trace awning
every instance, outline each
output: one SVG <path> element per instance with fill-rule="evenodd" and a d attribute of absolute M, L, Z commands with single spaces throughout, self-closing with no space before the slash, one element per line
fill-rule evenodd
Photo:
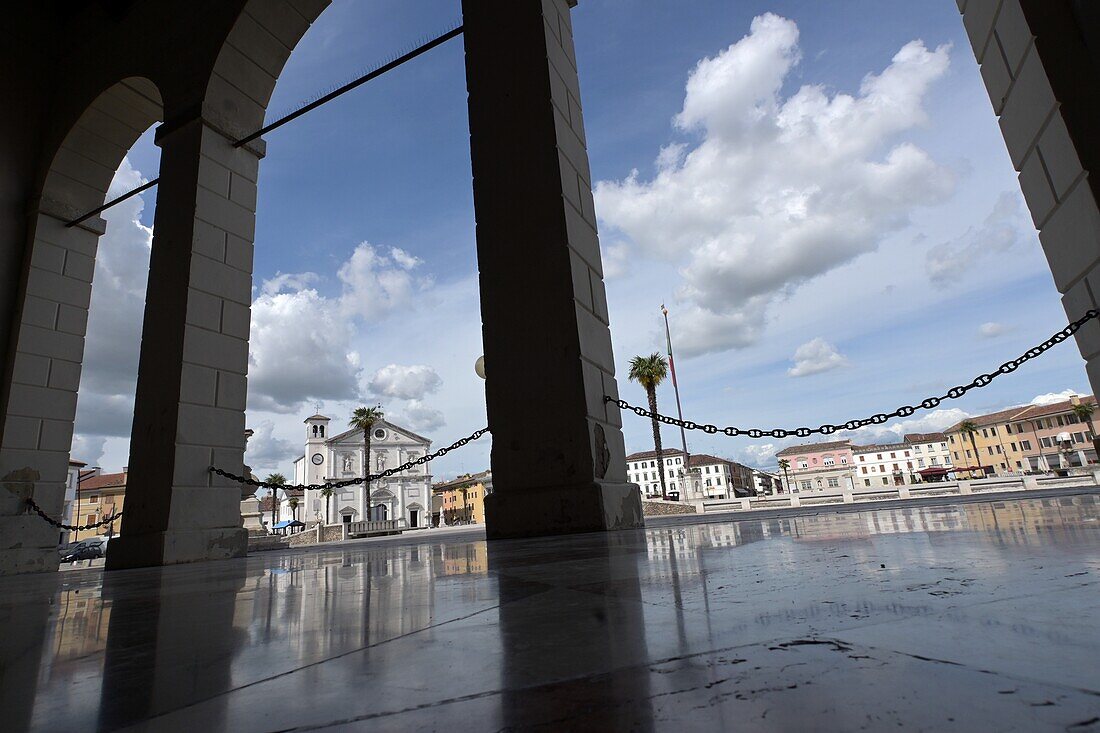
<path fill-rule="evenodd" d="M 296 520 L 286 520 L 273 525 L 273 529 L 281 529 L 300 526 L 306 526 L 303 522 Z"/>
<path fill-rule="evenodd" d="M 918 474 L 922 476 L 933 476 L 944 475 L 956 469 L 953 468 L 932 467 L 917 471 Z"/>

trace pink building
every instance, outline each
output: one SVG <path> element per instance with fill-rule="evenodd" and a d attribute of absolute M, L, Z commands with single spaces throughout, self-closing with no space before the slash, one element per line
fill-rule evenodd
<path fill-rule="evenodd" d="M 794 491 L 811 491 L 843 488 L 847 486 L 846 479 L 851 479 L 853 472 L 853 452 L 850 440 L 791 446 L 777 453 L 777 459 L 790 462 L 787 471 L 791 485 L 789 488 Z"/>

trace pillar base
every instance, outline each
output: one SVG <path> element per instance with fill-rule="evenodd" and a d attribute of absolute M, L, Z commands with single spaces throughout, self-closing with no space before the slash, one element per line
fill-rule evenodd
<path fill-rule="evenodd" d="M 511 491 L 498 489 L 485 498 L 486 532 L 487 539 L 498 539 L 644 528 L 640 487 L 630 483 L 615 484 L 593 483 L 581 486 L 533 488 Z"/>
<path fill-rule="evenodd" d="M 47 548 L 14 548 L 0 549 L 0 576 L 30 573 L 53 572 L 58 570 L 59 562 L 59 555 L 55 546 Z"/>
<path fill-rule="evenodd" d="M 109 570 L 167 565 L 242 557 L 247 553 L 247 530 L 237 527 L 191 530 L 176 530 L 140 535 L 124 535 L 110 541 L 105 568 Z"/>

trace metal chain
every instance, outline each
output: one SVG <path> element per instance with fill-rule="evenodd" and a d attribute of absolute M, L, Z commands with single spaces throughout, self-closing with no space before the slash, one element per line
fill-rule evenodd
<path fill-rule="evenodd" d="M 434 453 L 422 456 L 398 466 L 380 473 L 358 478 L 320 484 L 278 485 L 236 475 L 213 466 L 209 470 L 215 474 L 246 485 L 254 486 L 258 488 L 308 490 L 321 490 L 326 489 L 333 490 L 385 478 L 404 471 L 417 465 L 422 465 L 480 438 L 490 431 L 487 427 L 476 431 L 470 435 Z"/>
<path fill-rule="evenodd" d="M 68 525 L 52 518 L 46 514 L 32 498 L 27 498 L 27 503 L 31 511 L 35 512 L 38 516 L 48 523 L 54 526 L 65 530 L 74 531 L 82 531 L 94 529 L 110 523 L 121 517 L 124 512 L 120 511 L 105 518 L 95 523 L 83 525 Z"/>
<path fill-rule="evenodd" d="M 1100 310 L 1091 309 L 1083 316 L 1035 347 L 1029 349 L 1019 357 L 1003 364 L 993 372 L 979 375 L 967 385 L 952 387 L 944 395 L 925 399 L 917 406 L 902 406 L 890 413 L 879 413 L 867 418 L 855 419 L 842 424 L 825 424 L 816 428 L 802 427 L 795 429 L 744 429 L 733 427 L 719 428 L 711 424 L 699 424 L 690 420 L 682 420 L 659 414 L 605 395 L 604 403 L 614 403 L 624 410 L 629 410 L 640 416 L 652 418 L 662 423 L 681 427 L 690 430 L 700 430 L 709 434 L 721 432 L 730 437 L 743 436 L 756 439 L 764 437 L 783 438 L 790 436 L 807 437 L 813 434 L 829 435 L 842 430 L 854 430 L 865 426 L 882 424 L 895 417 L 909 417 L 919 409 L 933 409 L 946 400 L 960 398 L 972 389 L 988 386 L 999 375 L 1012 373 L 1022 365 L 1072 336 L 1086 323 L 1100 316 Z"/>

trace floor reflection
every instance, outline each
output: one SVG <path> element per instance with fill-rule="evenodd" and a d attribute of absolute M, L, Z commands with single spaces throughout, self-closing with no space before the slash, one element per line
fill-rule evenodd
<path fill-rule="evenodd" d="M 666 526 L 631 532 L 493 543 L 461 535 L 427 534 L 394 542 L 347 545 L 306 552 L 256 555 L 247 560 L 101 574 L 92 570 L 0 580 L 0 612 L 9 632 L 0 642 L 0 692 L 12 730 L 117 729 L 146 720 L 183 728 L 199 719 L 211 730 L 263 730 L 335 720 L 434 720 L 434 706 L 463 711 L 486 727 L 521 728 L 533 721 L 557 721 L 567 728 L 649 730 L 661 716 L 653 701 L 669 693 L 651 668 L 674 659 L 676 684 L 695 691 L 717 683 L 715 665 L 691 663 L 700 653 L 770 640 L 857 632 L 878 643 L 901 644 L 925 624 L 962 640 L 985 639 L 994 664 L 1002 638 L 1067 658 L 1062 670 L 1050 661 L 1049 674 L 1088 683 L 1098 638 L 1082 621 L 1100 609 L 1095 591 L 1100 562 L 1100 496 L 1089 494 L 1042 499 Z M 725 706 L 712 710 L 714 727 L 735 726 Z"/>

